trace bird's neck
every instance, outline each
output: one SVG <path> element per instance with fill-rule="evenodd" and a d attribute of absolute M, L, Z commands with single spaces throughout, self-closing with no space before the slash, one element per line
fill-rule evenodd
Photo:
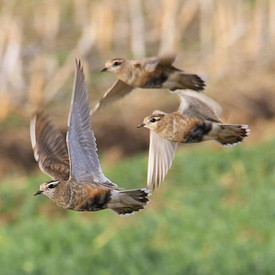
<path fill-rule="evenodd" d="M 163 121 L 156 130 L 156 131 L 159 135 L 172 141 L 174 141 L 174 138 L 179 134 L 181 121 L 182 119 L 182 115 L 176 112 L 173 113 L 167 114 L 166 114 L 163 119 Z"/>
<path fill-rule="evenodd" d="M 119 78 L 124 82 L 128 84 L 128 85 L 132 85 L 132 84 L 134 81 L 136 76 L 136 72 L 134 66 L 129 62 L 124 62 L 122 65 Z"/>
<path fill-rule="evenodd" d="M 71 195 L 71 191 L 70 184 L 67 182 L 61 182 L 56 188 L 53 198 L 51 198 L 57 205 L 64 208 L 68 208 L 68 201 L 70 200 L 72 193 Z"/>

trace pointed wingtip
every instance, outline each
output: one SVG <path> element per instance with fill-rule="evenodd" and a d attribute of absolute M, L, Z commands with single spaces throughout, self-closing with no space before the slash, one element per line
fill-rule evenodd
<path fill-rule="evenodd" d="M 81 66 L 81 62 L 79 58 L 75 58 L 75 62 L 77 67 L 80 67 Z"/>
<path fill-rule="evenodd" d="M 30 133 L 31 141 L 32 149 L 34 150 L 36 143 L 36 133 L 35 129 L 36 121 L 37 116 L 35 115 L 34 115 L 31 120 L 30 123 Z"/>
<path fill-rule="evenodd" d="M 81 73 L 84 75 L 84 71 L 82 63 L 80 59 L 76 58 L 75 57 L 76 69 L 76 73 L 80 72 Z"/>
<path fill-rule="evenodd" d="M 101 106 L 99 101 L 90 112 L 90 114 L 91 116 L 97 112 L 100 108 Z"/>
<path fill-rule="evenodd" d="M 30 122 L 30 132 L 31 142 L 33 150 L 35 150 L 35 146 L 37 142 L 36 137 L 36 127 L 37 121 L 43 122 L 44 121 L 47 119 L 47 115 L 45 114 L 43 110 L 36 110 L 32 115 Z"/>
<path fill-rule="evenodd" d="M 85 83 L 84 85 L 86 85 L 84 72 L 83 66 L 80 59 L 76 58 L 75 59 L 76 64 L 75 77 L 75 83 L 73 87 L 73 91 L 74 90 L 77 84 L 77 82 L 82 83 L 82 82 Z"/>
<path fill-rule="evenodd" d="M 148 180 L 147 185 L 147 189 L 150 190 L 150 195 L 147 196 L 151 196 L 153 191 L 155 191 L 159 185 L 155 183 L 157 182 L 150 182 L 152 181 L 149 182 Z"/>

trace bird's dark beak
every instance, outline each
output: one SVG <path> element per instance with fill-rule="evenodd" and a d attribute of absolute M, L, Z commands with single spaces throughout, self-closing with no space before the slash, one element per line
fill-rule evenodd
<path fill-rule="evenodd" d="M 105 67 L 100 71 L 103 72 L 107 71 L 107 68 Z"/>
<path fill-rule="evenodd" d="M 39 190 L 33 195 L 35 196 L 40 194 L 44 191 Z"/>
<path fill-rule="evenodd" d="M 142 123 L 138 125 L 137 128 L 140 128 L 145 126 L 145 123 Z"/>

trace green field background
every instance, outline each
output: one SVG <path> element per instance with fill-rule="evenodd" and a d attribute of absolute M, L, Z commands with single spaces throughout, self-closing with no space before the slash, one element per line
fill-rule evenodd
<path fill-rule="evenodd" d="M 173 166 L 161 188 L 155 191 L 146 210 L 129 217 L 121 217 L 108 210 L 90 213 L 83 213 L 63 210 L 54 205 L 51 201 L 43 197 L 32 197 L 39 183 L 47 178 L 39 173 L 19 178 L 15 175 L 8 176 L 0 187 L 1 205 L 0 250 L 0 274 L 7 274 L 222 274 L 275 274 L 275 206 L 275 161 L 274 152 L 275 140 L 255 146 L 238 146 L 234 148 L 215 150 L 202 146 L 195 147 L 191 150 L 181 147 L 175 159 Z M 106 175 L 125 188 L 141 187 L 145 185 L 147 158 L 146 154 L 141 154 L 110 167 L 104 167 Z"/>

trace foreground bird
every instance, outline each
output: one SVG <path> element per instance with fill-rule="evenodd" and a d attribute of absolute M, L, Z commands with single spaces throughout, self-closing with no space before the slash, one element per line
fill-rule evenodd
<path fill-rule="evenodd" d="M 41 184 L 39 189 L 34 195 L 41 194 L 47 196 L 59 206 L 65 208 L 78 211 L 95 211 L 108 208 L 121 215 L 126 215 L 144 208 L 149 201 L 148 197 L 151 192 L 147 189 L 125 190 L 119 190 L 117 185 L 104 176 L 96 153 L 97 149 L 94 134 L 90 127 L 90 113 L 87 90 L 84 78 L 83 69 L 79 61 L 77 62 L 75 80 L 68 123 L 67 144 L 58 129 L 40 112 L 32 119 L 30 127 L 31 139 L 35 158 L 39 165 L 40 169 L 54 179 L 54 180 Z"/>
<path fill-rule="evenodd" d="M 147 183 L 148 187 L 153 185 L 153 188 L 160 185 L 167 173 L 172 163 L 178 143 L 194 143 L 209 140 L 214 140 L 225 146 L 231 146 L 243 141 L 243 140 L 249 133 L 248 125 L 230 124 L 222 124 L 218 116 L 221 111 L 220 106 L 214 101 L 202 94 L 197 94 L 187 91 L 179 91 L 174 92 L 180 97 L 181 103 L 179 109 L 175 112 L 169 114 L 159 111 L 154 111 L 152 115 L 145 118 L 143 123 L 137 127 L 145 127 L 150 129 L 150 142 L 148 168 Z"/>
<path fill-rule="evenodd" d="M 175 60 L 175 55 L 170 56 L 156 57 L 139 60 L 128 60 L 121 58 L 112 59 L 106 62 L 102 71 L 108 71 L 115 74 L 118 78 L 112 87 L 108 90 L 100 101 L 96 106 L 93 111 L 94 112 L 98 109 L 103 107 L 109 104 L 131 92 L 135 88 L 166 88 L 172 91 L 178 89 L 191 89 L 195 91 L 203 91 L 206 84 L 204 80 L 199 76 L 195 74 L 189 74 L 181 70 L 176 68 L 172 65 Z"/>

